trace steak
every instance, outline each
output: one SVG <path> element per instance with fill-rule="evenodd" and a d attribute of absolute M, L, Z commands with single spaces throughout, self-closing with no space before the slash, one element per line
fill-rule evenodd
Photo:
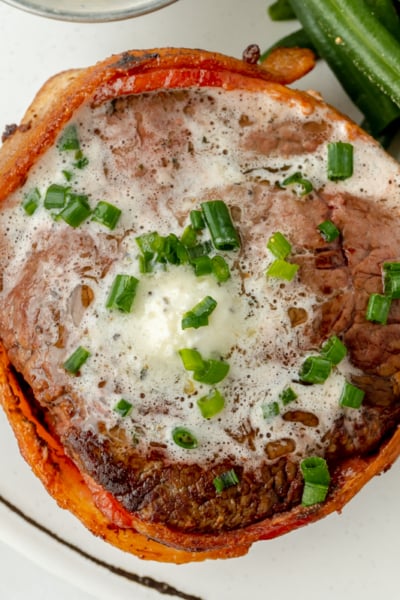
<path fill-rule="evenodd" d="M 45 427 L 56 437 L 92 487 L 105 490 L 137 521 L 160 524 L 174 531 L 210 534 L 243 528 L 300 505 L 304 486 L 300 465 L 304 456 L 324 456 L 332 473 L 344 458 L 372 455 L 399 424 L 400 305 L 393 299 L 387 323 L 379 324 L 365 318 L 370 294 L 382 294 L 382 265 L 400 260 L 398 217 L 400 173 L 398 166 L 368 137 L 311 95 L 286 101 L 273 85 L 268 93 L 207 87 L 155 91 L 84 104 L 69 122 L 79 134 L 79 157 L 55 145 L 39 158 L 22 187 L 5 199 L 0 217 L 1 251 L 0 336 L 14 369 L 32 391 Z M 228 281 L 216 281 L 212 273 L 195 276 L 192 264 L 179 265 L 164 258 L 147 272 L 140 269 L 140 237 L 152 233 L 180 238 L 190 223 L 190 213 L 217 199 L 224 201 L 240 239 L 240 249 L 210 252 L 223 257 L 231 272 Z M 117 226 L 110 230 L 89 216 L 78 226 L 72 226 L 52 208 L 45 207 L 48 189 L 55 184 L 67 194 L 84 195 L 92 210 L 98 201 L 107 201 L 123 211 Z M 304 359 L 319 352 L 325 341 L 335 334 L 348 349 L 345 360 L 334 368 L 327 383 L 310 385 L 298 376 Z M 229 375 L 217 386 L 196 381 L 180 361 L 179 350 L 189 347 L 214 360 L 230 363 Z M 326 175 L 326 144 L 339 141 L 353 144 L 355 161 L 353 177 L 332 181 Z M 293 280 L 269 278 L 266 273 L 273 260 L 265 244 L 277 230 L 290 241 L 289 263 L 299 268 Z M 128 315 L 106 309 L 112 282 L 121 273 L 140 280 L 133 310 Z M 205 296 L 215 296 L 218 305 L 207 326 L 185 332 L 180 329 L 180 317 Z M 224 397 L 224 410 L 208 419 L 199 414 L 197 402 L 217 387 Z M 340 388 L 346 379 L 366 394 L 359 409 L 339 405 Z M 189 450 L 175 444 L 170 433 L 177 427 L 189 427 L 199 445 Z M 76 347 L 88 348 L 89 359 L 72 375 L 64 365 Z M 329 242 L 319 232 L 320 223 L 332 221 L 341 233 Z M 40 206 L 29 217 L 20 206 L 37 189 Z M 233 470 L 238 480 L 219 493 L 214 480 Z M 288 406 L 279 401 L 281 390 L 290 385 L 297 397 Z M 305 194 L 300 184 L 284 182 L 297 173 L 313 185 Z M 205 229 L 197 237 L 198 248 L 211 248 Z M 120 400 L 128 401 L 130 413 L 122 417 L 115 408 Z M 278 405 L 275 416 L 266 416 L 266 405 Z"/>

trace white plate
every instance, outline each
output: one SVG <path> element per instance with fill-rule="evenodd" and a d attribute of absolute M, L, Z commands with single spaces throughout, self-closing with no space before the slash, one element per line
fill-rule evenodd
<path fill-rule="evenodd" d="M 389 473 L 371 482 L 350 504 L 341 515 L 333 515 L 318 523 L 276 540 L 256 544 L 247 556 L 238 559 L 181 566 L 145 562 L 117 550 L 90 535 L 74 517 L 58 508 L 23 462 L 3 414 L 0 419 L 0 539 L 51 572 L 62 577 L 101 600 L 158 600 L 164 595 L 185 599 L 215 600 L 272 597 L 277 600 L 288 600 L 295 596 L 309 600 L 334 600 L 354 597 L 369 600 L 384 596 L 395 597 L 398 589 L 397 574 L 398 536 L 400 529 L 398 498 L 400 494 L 400 464 L 396 464 Z M 156 13 L 120 23 L 81 25 L 52 21 L 29 15 L 0 3 L 0 131 L 6 124 L 17 122 L 39 86 L 52 74 L 66 68 L 88 65 L 110 54 L 134 47 L 145 48 L 168 45 L 207 48 L 239 56 L 248 43 L 257 42 L 263 47 L 295 27 L 295 23 L 272 24 L 266 15 L 267 0 L 182 0 Z M 329 102 L 356 118 L 358 114 L 327 69 L 320 64 L 317 69 L 300 83 L 300 87 L 312 87 L 321 91 Z"/>

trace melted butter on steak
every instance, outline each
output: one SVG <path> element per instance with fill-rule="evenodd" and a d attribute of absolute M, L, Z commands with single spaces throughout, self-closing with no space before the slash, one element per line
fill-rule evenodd
<path fill-rule="evenodd" d="M 393 216 L 398 217 L 400 177 L 397 165 L 367 138 L 349 139 L 346 120 L 330 120 L 327 106 L 306 112 L 303 105 L 285 105 L 267 94 L 201 89 L 152 93 L 119 99 L 94 108 L 86 105 L 74 118 L 88 166 L 75 172 L 70 184 L 74 192 L 87 194 L 92 206 L 103 199 L 122 209 L 121 221 L 113 232 L 90 220 L 74 230 L 41 207 L 29 218 L 21 209 L 21 199 L 35 186 L 43 194 L 50 183 L 66 184 L 61 171 L 71 169 L 71 157 L 54 147 L 36 164 L 23 188 L 8 199 L 0 215 L 2 290 L 0 296 L 0 332 L 12 361 L 34 391 L 37 400 L 47 410 L 48 420 L 80 467 L 111 491 L 128 509 L 184 529 L 204 531 L 242 526 L 299 502 L 298 459 L 309 454 L 325 455 L 333 461 L 350 453 L 369 451 L 398 419 L 399 326 L 400 310 L 394 307 L 387 328 L 364 321 L 368 293 L 381 291 L 380 267 L 384 261 L 400 259 L 400 237 Z M 221 285 L 210 275 L 196 278 L 190 266 L 173 266 L 144 275 L 139 272 L 137 236 L 151 231 L 181 236 L 190 212 L 204 201 L 219 198 L 228 205 L 241 238 L 241 251 L 223 253 L 233 276 Z M 227 378 L 217 386 L 227 401 L 223 411 L 208 421 L 201 416 L 195 401 L 211 389 L 194 381 L 182 365 L 178 351 L 186 347 L 197 348 L 205 358 L 222 358 L 231 364 Z M 297 375 L 305 356 L 316 353 L 324 340 L 334 333 L 343 336 L 350 353 L 323 385 L 304 386 Z M 266 279 L 265 272 L 272 260 L 265 243 L 274 231 L 280 231 L 292 242 L 291 260 L 301 266 L 293 282 Z M 353 177 L 341 183 L 326 180 L 326 141 L 353 142 L 355 161 Z M 132 313 L 126 315 L 105 309 L 105 301 L 117 273 L 131 274 L 140 280 Z M 208 294 L 219 302 L 206 328 L 181 330 L 181 316 Z M 365 405 L 358 411 L 339 407 L 339 397 L 346 378 L 366 389 Z M 229 502 L 215 495 L 211 478 L 234 465 L 242 482 L 225 493 Z M 279 400 L 279 393 L 289 384 L 299 397 L 272 419 L 264 419 L 262 405 Z M 313 183 L 314 191 L 304 197 L 279 185 L 286 176 L 299 171 Z M 61 365 L 80 344 L 92 353 L 77 377 L 71 377 Z M 176 426 L 188 427 L 200 441 L 197 449 L 188 451 L 175 445 L 170 434 Z M 316 226 L 329 217 L 341 228 L 342 237 L 329 245 L 321 238 Z M 134 406 L 129 416 L 121 419 L 112 408 L 122 397 Z"/>

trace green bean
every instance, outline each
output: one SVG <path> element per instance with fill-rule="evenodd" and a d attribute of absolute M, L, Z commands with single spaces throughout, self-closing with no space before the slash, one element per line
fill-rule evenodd
<path fill-rule="evenodd" d="M 390 97 L 392 101 L 400 107 L 400 44 L 370 11 L 363 0 L 324 0 L 323 4 L 320 0 L 290 0 L 292 8 L 313 42 L 321 39 L 322 34 L 331 44 L 324 49 L 333 60 L 335 52 L 339 55 L 339 61 L 346 66 L 351 62 L 363 73 L 380 89 Z"/>
<path fill-rule="evenodd" d="M 371 12 L 381 23 L 388 31 L 398 39 L 400 39 L 400 19 L 396 9 L 392 1 L 390 0 L 365 0 L 365 2 Z"/>
<path fill-rule="evenodd" d="M 273 21 L 279 21 L 286 20 L 295 19 L 296 17 L 295 13 L 294 13 L 289 0 L 277 0 L 268 7 L 268 13 L 270 17 Z"/>
<path fill-rule="evenodd" d="M 326 0 L 322 3 L 318 0 L 290 0 L 291 5 L 304 29 L 321 57 L 325 59 L 350 97 L 365 116 L 374 135 L 379 134 L 400 117 L 400 43 L 384 26 L 364 0 Z"/>

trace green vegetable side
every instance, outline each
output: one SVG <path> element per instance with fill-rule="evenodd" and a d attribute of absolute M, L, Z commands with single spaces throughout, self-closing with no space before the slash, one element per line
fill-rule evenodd
<path fill-rule="evenodd" d="M 311 49 L 321 58 L 325 60 L 350 98 L 363 114 L 362 127 L 387 147 L 400 127 L 400 5 L 396 0 L 310 0 L 277 0 L 268 6 L 268 14 L 272 20 L 298 19 L 301 27 L 279 41 L 263 52 L 260 58 L 261 63 L 274 47 L 306 47 Z"/>

